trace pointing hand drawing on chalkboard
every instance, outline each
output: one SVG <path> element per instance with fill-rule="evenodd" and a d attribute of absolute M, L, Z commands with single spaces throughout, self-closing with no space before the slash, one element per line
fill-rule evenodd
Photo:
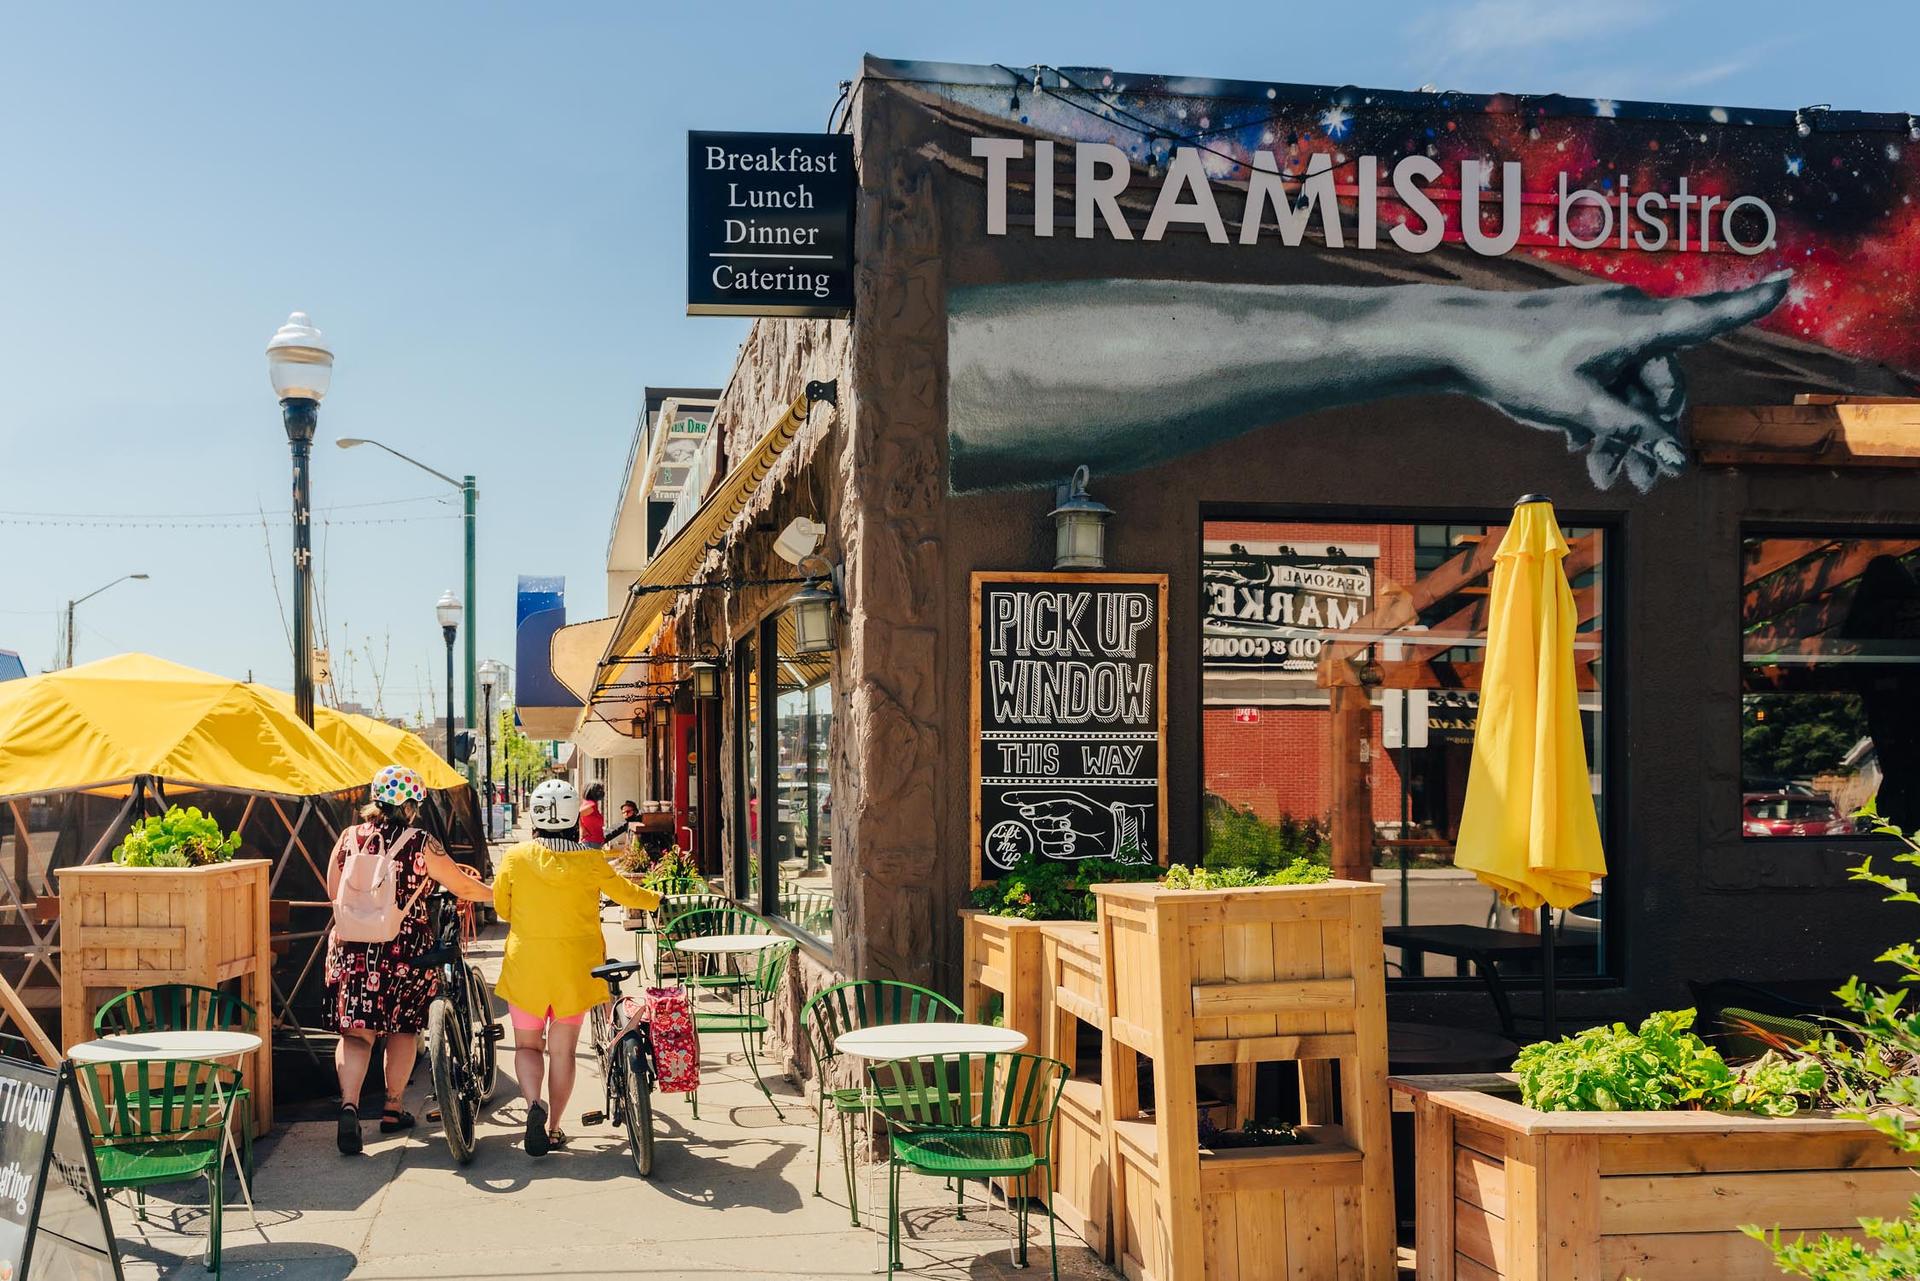
<path fill-rule="evenodd" d="M 1686 391 L 1676 354 L 1760 320 L 1786 297 L 1791 275 L 1783 270 L 1739 290 L 1662 299 L 1630 286 L 1591 285 L 1520 291 L 1496 291 L 1444 285 L 1283 286 L 1114 279 L 964 287 L 951 292 L 949 304 L 951 483 L 954 492 L 1050 484 L 1085 463 L 1097 471 L 1129 470 L 1164 462 L 1268 424 L 1315 411 L 1414 394 L 1458 393 L 1479 399 L 1524 426 L 1563 434 L 1570 452 L 1588 449 L 1588 473 L 1602 489 L 1624 476 L 1642 491 L 1686 465 L 1681 433 Z"/>
<path fill-rule="evenodd" d="M 1096 803 L 1076 793 L 1061 791 L 1019 791 L 1006 793 L 1003 801 L 1016 809 L 1034 832 L 1041 857 L 1061 861 L 1095 858 L 1118 858 L 1127 861 L 1152 861 L 1145 828 L 1148 806 L 1121 802 Z"/>

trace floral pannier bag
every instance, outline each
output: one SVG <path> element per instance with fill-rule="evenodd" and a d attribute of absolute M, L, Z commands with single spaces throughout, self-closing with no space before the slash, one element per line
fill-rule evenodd
<path fill-rule="evenodd" d="M 689 999 L 684 989 L 675 986 L 646 989 L 645 996 L 648 1005 L 656 1082 L 659 1089 L 668 1093 L 690 1093 L 698 1090 L 700 1079 L 700 1061 L 699 1044 Z"/>

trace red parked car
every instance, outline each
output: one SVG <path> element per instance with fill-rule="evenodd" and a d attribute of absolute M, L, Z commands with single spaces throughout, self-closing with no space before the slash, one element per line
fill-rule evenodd
<path fill-rule="evenodd" d="M 1743 798 L 1743 837 L 1827 837 L 1855 835 L 1855 826 L 1852 821 L 1840 815 L 1833 801 L 1827 795 L 1816 793 L 1765 792 L 1745 794 Z"/>

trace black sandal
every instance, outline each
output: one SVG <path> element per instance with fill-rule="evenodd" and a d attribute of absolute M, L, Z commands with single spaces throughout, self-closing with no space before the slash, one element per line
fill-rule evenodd
<path fill-rule="evenodd" d="M 357 1107 L 349 1104 L 343 1104 L 338 1117 L 336 1138 L 338 1150 L 344 1155 L 356 1155 L 362 1151 L 363 1145 L 360 1129 Z"/>
<path fill-rule="evenodd" d="M 417 1124 L 416 1119 L 411 1113 L 399 1108 L 388 1107 L 383 1112 L 379 1127 L 381 1134 L 390 1134 L 412 1129 Z"/>
<path fill-rule="evenodd" d="M 536 1102 L 529 1107 L 524 1129 L 524 1147 L 530 1156 L 542 1156 L 550 1149 L 551 1141 L 547 1126 L 548 1108 L 543 1102 Z"/>

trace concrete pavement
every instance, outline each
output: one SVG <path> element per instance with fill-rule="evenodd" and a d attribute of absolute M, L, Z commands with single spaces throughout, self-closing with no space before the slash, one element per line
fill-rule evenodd
<path fill-rule="evenodd" d="M 657 1158 L 652 1179 L 635 1175 L 622 1132 L 580 1124 L 580 1113 L 603 1105 L 598 1069 L 584 1058 L 563 1124 L 572 1138 L 569 1148 L 532 1160 L 518 1146 L 524 1111 L 512 1082 L 511 1043 L 503 1043 L 501 1082 L 483 1120 L 478 1155 L 467 1168 L 454 1164 L 435 1125 L 423 1122 L 410 1136 L 381 1137 L 376 1131 L 377 1101 L 369 1093 L 366 1152 L 350 1159 L 335 1151 L 331 1121 L 285 1124 L 260 1144 L 254 1192 L 261 1220 L 254 1229 L 230 1177 L 222 1275 L 240 1281 L 270 1277 L 301 1281 L 378 1278 L 606 1277 L 639 1274 L 660 1278 L 866 1278 L 885 1265 L 870 1222 L 884 1228 L 884 1181 L 871 1181 L 883 1204 L 859 1229 L 849 1225 L 836 1142 L 829 1124 L 822 1198 L 813 1196 L 813 1112 L 790 1082 L 769 1080 L 787 1116 L 782 1123 L 748 1079 L 735 1037 L 705 1041 L 701 1120 L 694 1121 L 684 1096 L 656 1096 Z M 946 1279 L 1047 1276 L 1046 1222 L 1035 1216 L 1029 1270 L 1011 1268 L 1006 1210 L 974 1205 L 965 1223 L 954 1221 L 950 1194 L 935 1181 L 913 1179 L 904 1198 L 910 1207 L 903 1263 L 913 1275 Z M 139 1224 L 128 1206 L 114 1207 L 128 1279 L 200 1277 L 206 1215 L 198 1185 L 181 1185 L 182 1204 L 150 1195 L 151 1224 Z M 1061 1275 L 1079 1280 L 1114 1276 L 1064 1228 L 1060 1231 Z M 425 1056 L 408 1095 L 413 1112 L 425 1118 Z M 474 955 L 490 976 L 497 969 L 500 941 L 484 939 Z M 610 923 L 608 955 L 631 955 L 628 938 Z"/>

